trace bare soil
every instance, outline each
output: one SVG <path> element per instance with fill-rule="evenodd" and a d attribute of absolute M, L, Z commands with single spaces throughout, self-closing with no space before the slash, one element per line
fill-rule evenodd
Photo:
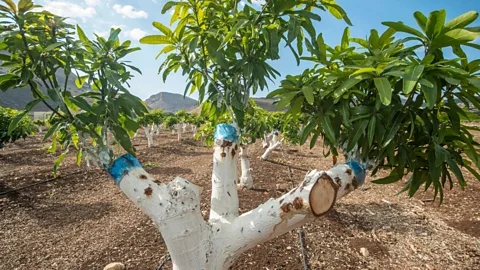
<path fill-rule="evenodd" d="M 57 180 L 0 196 L 0 269 L 101 269 L 110 262 L 122 262 L 130 269 L 156 269 L 167 252 L 161 236 L 148 217 L 135 207 L 120 191 L 105 173 L 96 169 L 77 168 L 73 153 L 62 163 Z M 397 195 L 403 184 L 379 185 L 369 183 L 340 201 L 328 215 L 303 227 L 309 269 L 480 269 L 480 183 L 465 172 L 470 183 L 465 190 L 455 187 L 448 191 L 443 205 L 438 208 L 438 202 L 431 202 L 432 192 L 420 193 L 410 200 L 405 194 Z M 212 150 L 191 139 L 178 142 L 175 135 L 165 131 L 154 137 L 155 146 L 147 149 L 144 134 L 134 140 L 139 159 L 149 173 L 162 182 L 168 182 L 178 175 L 204 187 L 202 198 L 202 212 L 207 215 L 210 203 Z M 51 178 L 53 162 L 60 153 L 47 153 L 41 134 L 8 145 L 0 151 L 0 193 Z M 270 198 L 280 196 L 293 182 L 298 185 L 303 179 L 305 172 L 295 168 L 290 178 L 287 167 L 259 160 L 263 150 L 258 142 L 250 147 L 251 164 L 256 189 L 239 192 L 241 213 L 248 211 Z M 297 231 L 293 231 L 248 251 L 235 262 L 232 269 L 303 269 L 300 245 Z M 332 165 L 332 159 L 323 157 L 322 148 L 318 147 L 311 150 L 307 147 L 284 145 L 270 156 L 272 160 L 304 169 L 329 169 Z M 163 269 L 172 269 L 169 261 Z"/>

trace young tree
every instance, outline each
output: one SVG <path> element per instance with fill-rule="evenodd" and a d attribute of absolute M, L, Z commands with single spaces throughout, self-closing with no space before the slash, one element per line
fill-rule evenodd
<path fill-rule="evenodd" d="M 82 157 L 89 157 L 105 169 L 113 162 L 114 154 L 109 145 L 108 132 L 112 132 L 115 138 L 126 151 L 134 154 L 134 149 L 131 143 L 129 133 L 133 134 L 139 127 L 135 119 L 148 111 L 145 104 L 138 98 L 130 94 L 124 85 L 128 85 L 128 80 L 133 76 L 130 70 L 140 71 L 122 59 L 140 48 L 130 48 L 130 41 L 120 42 L 118 36 L 121 29 L 111 29 L 108 39 L 98 36 L 93 40 L 88 39 L 81 28 L 77 26 L 78 39 L 74 37 L 73 26 L 66 23 L 64 18 L 46 11 L 37 11 L 41 6 L 36 5 L 30 0 L 20 0 L 17 5 L 10 0 L 2 0 L 5 5 L 0 5 L 0 15 L 4 19 L 0 24 L 1 41 L 0 48 L 9 53 L 0 55 L 3 65 L 11 67 L 8 73 L 0 75 L 0 90 L 5 91 L 13 87 L 29 87 L 34 98 L 25 108 L 23 112 L 10 123 L 8 134 L 12 133 L 23 118 L 37 103 L 42 102 L 53 111 L 52 119 L 56 119 L 43 139 L 52 138 L 52 151 L 56 150 L 58 144 L 64 149 L 54 165 L 54 174 L 63 159 L 70 150 L 71 145 L 78 149 L 77 160 L 80 165 Z M 68 77 L 76 75 L 76 83 L 79 88 L 88 83 L 93 90 L 74 97 L 67 87 Z M 61 81 L 57 76 L 58 72 L 64 72 L 65 80 Z M 46 90 L 46 96 L 40 89 L 40 85 Z"/>
<path fill-rule="evenodd" d="M 36 127 L 40 134 L 41 133 L 42 133 L 45 127 L 46 128 L 48 125 L 48 121 L 39 119 L 37 119 L 33 121 L 33 123 Z"/>
<path fill-rule="evenodd" d="M 480 175 L 477 171 L 480 166 L 478 152 L 479 144 L 470 132 L 479 128 L 460 124 L 460 117 L 468 117 L 455 100 L 460 99 L 467 107 L 480 108 L 478 93 L 480 89 L 480 60 L 469 61 L 462 47 L 480 48 L 478 44 L 471 43 L 480 35 L 479 27 L 467 27 L 479 17 L 477 12 L 471 11 L 445 23 L 446 14 L 445 10 L 431 12 L 428 18 L 420 12 L 415 12 L 414 16 L 420 29 L 405 25 L 401 22 L 383 22 L 388 28 L 383 34 L 373 29 L 368 39 L 350 38 L 348 27 L 344 33 L 341 45 L 334 47 L 326 46 L 320 34 L 315 43 L 308 46 L 311 56 L 307 59 L 316 63 L 316 68 L 306 70 L 300 75 L 287 77 L 282 83 L 282 87 L 268 96 L 281 96 L 278 106 L 288 103 L 293 104 L 290 115 L 306 117 L 306 123 L 301 133 L 300 142 L 304 143 L 311 134 L 311 148 L 320 135 L 335 156 L 341 150 L 348 160 L 356 160 L 368 163 L 374 176 L 381 169 L 391 171 L 389 176 L 372 182 L 380 184 L 394 183 L 409 175 L 409 179 L 402 191 L 406 191 L 412 197 L 423 184 L 426 190 L 433 185 L 436 197 L 440 193 L 440 204 L 443 199 L 443 189 L 448 182 L 453 187 L 452 172 L 462 188 L 467 184 L 460 167 L 464 167 L 479 180 Z M 457 58 L 447 58 L 446 49 L 452 49 Z M 394 36 L 396 32 L 403 32 L 407 37 L 398 39 Z M 357 44 L 360 48 L 353 47 L 352 42 Z"/>
<path fill-rule="evenodd" d="M 33 135 L 36 129 L 34 124 L 31 120 L 29 116 L 23 116 L 21 120 L 18 121 L 15 128 L 9 132 L 8 128 L 11 122 L 16 121 L 17 118 L 21 117 L 21 112 L 13 109 L 0 107 L 0 150 L 5 143 L 13 142 L 21 138 L 25 139 L 29 135 Z"/>
<path fill-rule="evenodd" d="M 145 134 L 147 138 L 147 147 L 150 148 L 153 144 L 153 136 L 157 130 L 158 134 L 159 126 L 162 122 L 163 123 L 165 117 L 165 113 L 161 110 L 153 110 L 147 114 L 144 115 L 138 119 L 138 123 L 143 127 Z"/>

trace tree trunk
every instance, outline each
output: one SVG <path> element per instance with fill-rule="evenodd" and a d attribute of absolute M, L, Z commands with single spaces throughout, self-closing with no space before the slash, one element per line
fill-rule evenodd
<path fill-rule="evenodd" d="M 241 170 L 242 174 L 240 178 L 240 182 L 239 187 L 242 188 L 250 189 L 253 187 L 252 170 L 250 167 L 250 163 L 248 153 L 248 145 L 242 145 L 240 148 L 240 154 Z"/>
<path fill-rule="evenodd" d="M 161 233 L 171 256 L 173 268 L 179 270 L 202 269 L 228 269 L 236 258 L 249 249 L 300 226 L 328 212 L 333 206 L 336 200 L 344 196 L 362 184 L 365 177 L 365 170 L 357 163 L 339 165 L 328 171 L 311 171 L 298 187 L 279 198 L 269 200 L 255 209 L 238 217 L 238 199 L 236 187 L 237 167 L 237 145 L 238 135 L 235 127 L 228 125 L 218 125 L 215 134 L 215 147 L 213 159 L 212 190 L 210 218 L 207 223 L 203 219 L 200 210 L 200 198 L 201 188 L 186 180 L 178 177 L 168 184 L 156 183 L 134 157 L 128 154 L 122 156 L 107 170 L 123 193 L 152 219 Z"/>
<path fill-rule="evenodd" d="M 177 126 L 177 131 L 178 141 L 181 141 L 182 139 L 182 128 L 184 131 L 184 127 L 180 125 Z"/>
<path fill-rule="evenodd" d="M 150 148 L 153 144 L 152 135 L 149 130 L 149 127 L 147 126 L 142 127 L 144 128 L 145 134 L 147 138 L 147 147 Z"/>
<path fill-rule="evenodd" d="M 271 136 L 271 140 L 268 142 L 268 146 L 269 145 L 267 149 L 261 157 L 261 160 L 267 160 L 270 153 L 272 152 L 279 147 L 282 143 L 284 139 L 278 140 L 278 132 L 273 132 L 273 136 Z"/>
<path fill-rule="evenodd" d="M 157 137 L 160 133 L 160 129 L 159 125 L 155 125 L 155 130 Z"/>

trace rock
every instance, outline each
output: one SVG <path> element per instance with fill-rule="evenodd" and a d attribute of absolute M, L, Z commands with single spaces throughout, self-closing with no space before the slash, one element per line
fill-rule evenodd
<path fill-rule="evenodd" d="M 367 249 L 362 247 L 361 249 L 360 247 L 360 252 L 364 257 L 368 257 L 369 255 L 369 253 Z"/>
<path fill-rule="evenodd" d="M 124 264 L 123 264 L 119 262 L 113 262 L 115 263 L 111 263 L 106 266 L 105 266 L 103 270 L 124 270 L 126 269 Z"/>

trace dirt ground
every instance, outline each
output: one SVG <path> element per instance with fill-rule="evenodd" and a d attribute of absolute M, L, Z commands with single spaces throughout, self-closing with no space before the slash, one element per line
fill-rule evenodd
<path fill-rule="evenodd" d="M 110 262 L 122 262 L 130 269 L 156 269 L 167 252 L 161 236 L 150 220 L 127 199 L 104 172 L 75 166 L 75 157 L 72 153 L 60 168 L 58 180 L 0 196 L 0 269 L 101 269 Z M 329 214 L 303 227 L 309 269 L 480 269 L 480 183 L 468 175 L 469 186 L 463 191 L 458 186 L 447 192 L 444 204 L 440 207 L 431 201 L 432 193 L 420 193 L 410 200 L 405 194 L 397 195 L 403 184 L 377 185 L 369 183 L 340 201 Z M 165 183 L 179 176 L 205 187 L 202 197 L 202 209 L 204 214 L 209 210 L 212 161 L 212 150 L 190 139 L 180 142 L 169 132 L 163 132 L 158 136 L 154 136 L 155 146 L 147 150 L 144 134 L 134 140 L 139 158 L 145 169 L 157 179 Z M 0 151 L 0 192 L 30 184 L 52 177 L 53 162 L 58 154 L 47 154 L 45 144 L 41 143 L 42 134 L 8 145 Z M 303 269 L 301 251 L 297 231 L 293 231 L 248 251 L 235 262 L 232 269 Z M 246 212 L 272 197 L 280 196 L 283 189 L 288 188 L 291 181 L 286 167 L 258 160 L 262 153 L 261 144 L 250 146 L 255 190 L 239 191 L 241 212 Z M 284 145 L 272 154 L 271 159 L 305 169 L 329 169 L 332 164 L 331 158 L 324 158 L 320 147 L 311 150 L 305 147 Z M 303 180 L 305 171 L 293 169 L 293 180 L 297 184 Z M 172 269 L 169 261 L 163 269 Z M 364 247 L 369 253 L 360 252 Z"/>

